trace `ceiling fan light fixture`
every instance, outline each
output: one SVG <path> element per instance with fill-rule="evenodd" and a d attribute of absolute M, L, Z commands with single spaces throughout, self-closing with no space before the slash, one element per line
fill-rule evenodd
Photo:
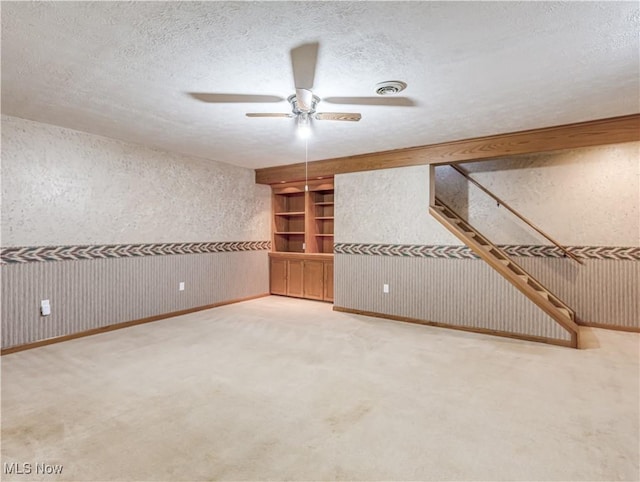
<path fill-rule="evenodd" d="M 297 115 L 297 135 L 302 139 L 307 139 L 310 137 L 311 133 L 310 119 L 308 114 L 304 112 Z"/>
<path fill-rule="evenodd" d="M 376 84 L 376 93 L 381 96 L 388 95 L 392 95 L 398 93 L 402 91 L 407 87 L 406 83 L 402 81 L 393 80 L 391 81 L 387 81 Z"/>

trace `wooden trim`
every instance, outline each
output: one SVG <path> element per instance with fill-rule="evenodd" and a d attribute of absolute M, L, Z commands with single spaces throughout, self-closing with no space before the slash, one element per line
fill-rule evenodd
<path fill-rule="evenodd" d="M 436 166 L 432 163 L 429 167 L 429 206 L 435 205 L 436 185 Z"/>
<path fill-rule="evenodd" d="M 518 212 L 508 204 L 485 187 L 476 180 L 472 178 L 468 172 L 462 168 L 453 164 L 450 166 L 473 184 L 496 201 L 514 215 L 520 219 L 531 228 L 550 241 L 571 259 L 579 264 L 584 264 L 581 260 L 572 254 L 555 240 L 535 225 L 529 220 Z M 435 168 L 432 164 L 429 168 Z"/>
<path fill-rule="evenodd" d="M 5 348 L 0 351 L 0 355 L 2 356 L 22 351 L 85 337 L 121 329 L 183 315 L 227 305 L 246 301 L 263 297 L 269 296 L 269 293 L 265 293 L 231 300 L 230 300 L 188 309 L 153 316 L 106 326 L 67 335 L 60 336 L 21 345 Z"/>
<path fill-rule="evenodd" d="M 581 326 L 605 329 L 617 331 L 637 333 L 640 333 L 640 327 L 631 327 L 620 325 L 608 324 L 596 322 L 590 322 L 576 319 L 576 323 Z"/>
<path fill-rule="evenodd" d="M 531 335 L 517 334 L 498 330 L 454 325 L 400 316 L 385 314 L 342 307 L 334 305 L 333 310 L 336 311 L 386 319 L 436 327 L 496 336 L 521 340 L 538 342 L 572 348 L 577 348 L 574 341 L 556 339 Z"/>
<path fill-rule="evenodd" d="M 315 232 L 315 207 L 313 204 L 313 196 L 310 190 L 305 193 L 305 247 L 304 249 L 305 253 L 309 252 L 314 253 L 318 251 L 317 246 L 317 241 L 314 236 Z"/>
<path fill-rule="evenodd" d="M 387 151 L 316 161 L 308 163 L 308 177 L 313 178 L 329 176 L 345 173 L 429 164 L 446 164 L 465 161 L 477 161 L 514 155 L 637 141 L 640 141 L 640 113 L 624 116 L 489 136 Z M 256 184 L 275 184 L 284 181 L 297 181 L 305 178 L 305 163 L 296 164 L 257 169 L 255 176 Z"/>

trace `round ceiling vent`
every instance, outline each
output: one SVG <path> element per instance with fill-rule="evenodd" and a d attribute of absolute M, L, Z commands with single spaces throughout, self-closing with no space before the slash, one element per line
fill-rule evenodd
<path fill-rule="evenodd" d="M 398 81 L 387 81 L 376 84 L 376 93 L 379 95 L 388 95 L 395 94 L 404 90 L 407 86 L 406 82 Z"/>

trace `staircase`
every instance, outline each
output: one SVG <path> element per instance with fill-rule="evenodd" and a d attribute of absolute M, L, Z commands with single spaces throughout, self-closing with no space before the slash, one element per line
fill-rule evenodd
<path fill-rule="evenodd" d="M 435 218 L 482 259 L 533 302 L 571 334 L 571 345 L 575 348 L 579 348 L 579 327 L 576 323 L 574 311 L 552 293 L 514 261 L 502 250 L 493 244 L 441 200 L 435 196 L 429 208 L 430 214 Z"/>

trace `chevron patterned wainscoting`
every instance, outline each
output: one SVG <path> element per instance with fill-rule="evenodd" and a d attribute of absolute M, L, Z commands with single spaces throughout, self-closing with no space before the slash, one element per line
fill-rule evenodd
<path fill-rule="evenodd" d="M 1 250 L 2 349 L 34 343 L 42 340 L 76 334 L 122 323 L 210 305 L 264 295 L 269 291 L 267 252 L 271 245 L 268 241 L 246 242 L 184 243 L 86 246 L 69 246 L 5 248 Z M 51 301 L 51 316 L 40 316 L 40 302 L 43 298 Z M 185 291 L 178 291 L 179 282 L 185 282 Z"/>
<path fill-rule="evenodd" d="M 563 341 L 567 334 L 519 292 L 481 261 L 465 246 L 444 246 L 348 243 L 336 243 L 335 248 L 335 308 L 420 320 L 480 331 L 513 333 L 521 336 Z M 563 257 L 557 248 L 550 246 L 500 246 L 521 265 L 576 311 L 577 316 L 585 324 L 640 331 L 640 247 L 570 247 L 571 252 L 584 260 L 585 265 L 579 265 Z M 383 295 L 382 286 L 385 282 L 390 285 L 390 292 Z"/>

